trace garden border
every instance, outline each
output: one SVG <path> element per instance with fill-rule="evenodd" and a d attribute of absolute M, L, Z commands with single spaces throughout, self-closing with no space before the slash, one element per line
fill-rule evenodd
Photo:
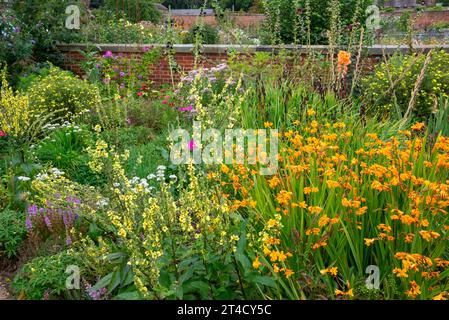
<path fill-rule="evenodd" d="M 100 52 L 110 51 L 115 54 L 121 54 L 130 58 L 138 61 L 145 52 L 147 48 L 157 48 L 166 49 L 168 46 L 161 44 L 85 44 L 75 43 L 73 44 L 62 44 L 58 45 L 58 49 L 62 52 L 64 59 L 63 64 L 64 68 L 68 69 L 79 75 L 83 74 L 81 63 L 85 59 L 79 51 L 83 51 L 94 48 Z M 202 59 L 202 65 L 205 67 L 211 67 L 227 61 L 229 52 L 231 51 L 249 54 L 253 54 L 257 52 L 265 52 L 278 51 L 282 49 L 290 51 L 294 51 L 303 56 L 312 51 L 324 53 L 329 50 L 329 46 L 323 45 L 306 46 L 300 45 L 287 45 L 281 46 L 259 45 L 205 45 L 201 47 Z M 390 56 L 397 52 L 406 53 L 410 51 L 409 46 L 403 45 L 375 45 L 364 47 L 364 54 L 365 58 L 361 65 L 363 72 L 369 72 L 373 67 L 377 63 L 383 59 L 383 54 Z M 174 54 L 174 58 L 182 71 L 187 72 L 193 70 L 195 63 L 194 48 L 194 44 L 175 44 L 170 48 Z M 172 79 L 169 64 L 166 58 L 162 58 L 158 63 L 149 66 L 150 72 L 150 80 L 159 85 L 170 84 L 174 80 L 179 80 L 181 75 L 177 72 Z M 415 51 L 425 53 L 432 49 L 442 49 L 449 52 L 449 44 L 445 45 L 423 45 L 414 47 Z"/>

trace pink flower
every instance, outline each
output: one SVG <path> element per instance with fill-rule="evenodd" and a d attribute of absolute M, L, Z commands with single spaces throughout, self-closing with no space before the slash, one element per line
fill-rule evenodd
<path fill-rule="evenodd" d="M 110 51 L 106 51 L 103 56 L 103 58 L 109 58 L 113 57 L 113 53 Z"/>
<path fill-rule="evenodd" d="M 137 91 L 137 96 L 141 97 L 143 94 L 143 92 L 139 91 L 138 93 Z"/>
<path fill-rule="evenodd" d="M 168 103 L 167 100 L 162 100 L 162 104 L 167 104 Z"/>
<path fill-rule="evenodd" d="M 192 140 L 194 139 L 190 140 L 189 145 L 189 150 L 191 150 L 191 151 L 196 148 L 196 145 L 194 140 Z"/>
<path fill-rule="evenodd" d="M 179 108 L 179 111 L 191 111 L 193 110 L 193 106 L 189 105 L 190 106 L 186 107 Z"/>
<path fill-rule="evenodd" d="M 0 130 L 0 137 L 4 137 L 8 135 L 4 132 L 5 131 Z"/>

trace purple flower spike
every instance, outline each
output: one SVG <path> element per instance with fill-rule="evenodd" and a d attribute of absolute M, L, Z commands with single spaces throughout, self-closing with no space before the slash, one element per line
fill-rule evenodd
<path fill-rule="evenodd" d="M 72 240 L 70 236 L 67 236 L 66 241 L 67 246 L 70 246 L 72 244 Z"/>
<path fill-rule="evenodd" d="M 35 216 L 37 213 L 38 209 L 37 205 L 33 205 L 29 207 L 28 210 L 28 214 L 32 216 Z"/>
<path fill-rule="evenodd" d="M 26 220 L 26 222 L 25 222 L 27 230 L 30 231 L 32 230 L 32 223 L 29 217 L 27 217 Z"/>
<path fill-rule="evenodd" d="M 51 222 L 48 216 L 44 216 L 44 221 L 48 228 L 51 228 L 52 227 Z"/>

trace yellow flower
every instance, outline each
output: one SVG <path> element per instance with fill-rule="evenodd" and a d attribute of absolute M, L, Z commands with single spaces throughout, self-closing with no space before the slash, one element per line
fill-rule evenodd
<path fill-rule="evenodd" d="M 364 238 L 365 244 L 365 245 L 369 247 L 369 246 L 373 245 L 376 239 L 374 238 L 370 239 L 368 238 Z"/>

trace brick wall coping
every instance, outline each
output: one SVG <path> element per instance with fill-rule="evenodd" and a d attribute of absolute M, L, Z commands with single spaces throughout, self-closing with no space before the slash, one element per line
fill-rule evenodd
<path fill-rule="evenodd" d="M 239 52 L 253 53 L 254 52 L 269 52 L 273 50 L 278 50 L 281 48 L 297 51 L 300 53 L 307 53 L 310 49 L 315 51 L 326 52 L 329 47 L 324 45 L 315 45 L 310 47 L 306 46 L 286 45 L 281 47 L 277 46 L 261 45 L 204 45 L 202 49 L 202 53 L 209 53 L 224 54 L 232 50 Z M 153 47 L 165 48 L 165 45 L 157 44 L 98 44 L 90 45 L 73 43 L 75 44 L 62 44 L 58 45 L 59 50 L 66 52 L 71 52 L 79 50 L 85 50 L 94 47 L 99 51 L 103 52 L 105 51 L 129 53 L 138 53 L 143 52 L 144 48 Z M 365 49 L 368 55 L 382 55 L 384 51 L 387 56 L 399 51 L 404 53 L 408 52 L 409 48 L 408 46 L 388 45 L 375 45 L 371 46 L 366 46 Z M 420 51 L 427 52 L 432 49 L 442 49 L 449 52 L 449 44 L 445 44 L 443 45 L 425 45 L 415 46 L 414 49 L 419 52 Z M 191 44 L 177 44 L 172 47 L 176 53 L 192 53 L 194 46 Z"/>

